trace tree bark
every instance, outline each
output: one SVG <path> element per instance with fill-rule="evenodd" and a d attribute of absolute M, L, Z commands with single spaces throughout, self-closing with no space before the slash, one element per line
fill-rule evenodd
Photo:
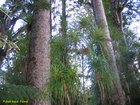
<path fill-rule="evenodd" d="M 36 9 L 33 14 L 32 24 L 31 29 L 30 43 L 28 64 L 27 67 L 27 72 L 26 77 L 28 85 L 30 85 L 37 88 L 43 92 L 45 91 L 46 93 L 47 89 L 46 87 L 49 79 L 50 71 L 50 39 L 51 35 L 50 30 L 50 10 L 42 9 Z M 50 105 L 50 101 L 48 100 L 43 101 L 33 100 L 34 101 L 29 101 L 29 105 Z M 49 2 L 46 0 L 45 0 L 45 2 Z"/>
<path fill-rule="evenodd" d="M 105 40 L 102 43 L 102 47 L 103 51 L 106 56 L 107 61 L 108 59 L 108 63 L 110 67 L 110 69 L 114 72 L 115 78 L 115 94 L 113 94 L 114 99 L 110 101 L 114 101 L 115 105 L 124 105 L 125 103 L 124 94 L 122 89 L 120 80 L 119 73 L 116 63 L 116 61 L 113 48 L 111 40 L 110 33 L 109 31 L 107 22 L 105 14 L 103 5 L 102 0 L 91 0 L 93 7 L 93 9 L 95 17 L 96 23 L 98 27 L 102 28 L 103 33 L 104 31 L 104 36 Z"/>

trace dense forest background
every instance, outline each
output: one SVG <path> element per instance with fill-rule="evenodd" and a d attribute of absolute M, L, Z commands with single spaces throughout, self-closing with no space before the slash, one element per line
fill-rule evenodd
<path fill-rule="evenodd" d="M 0 8 L 0 86 L 0 105 L 50 105 L 140 105 L 140 39 L 138 34 L 130 28 L 131 23 L 140 21 L 140 0 L 7 0 Z"/>

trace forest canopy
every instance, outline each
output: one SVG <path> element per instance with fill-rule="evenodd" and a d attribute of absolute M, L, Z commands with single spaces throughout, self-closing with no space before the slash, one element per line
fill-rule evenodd
<path fill-rule="evenodd" d="M 0 8 L 0 83 L 0 105 L 9 105 L 7 104 L 16 105 L 58 105 L 140 105 L 140 42 L 139 33 L 132 29 L 132 24 L 140 22 L 140 0 L 6 0 L 4 4 Z"/>

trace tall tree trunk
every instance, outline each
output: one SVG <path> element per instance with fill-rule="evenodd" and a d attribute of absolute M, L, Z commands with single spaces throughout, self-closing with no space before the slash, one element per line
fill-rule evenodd
<path fill-rule="evenodd" d="M 28 85 L 30 85 L 37 88 L 43 92 L 45 91 L 46 93 L 47 89 L 46 86 L 48 82 L 50 73 L 50 35 L 51 37 L 50 28 L 50 10 L 42 9 L 36 9 L 33 14 L 32 24 L 31 29 L 30 43 L 28 64 L 27 69 L 27 77 L 26 77 Z M 37 100 L 33 100 L 29 102 L 29 105 L 50 105 L 50 101 L 48 100 L 39 101 Z M 49 0 L 43 0 L 43 2 L 49 2 Z M 40 2 L 42 2 L 41 0 Z"/>
<path fill-rule="evenodd" d="M 123 19 L 122 12 L 125 7 L 127 4 L 129 0 L 122 0 L 124 1 L 118 0 L 109 0 L 110 2 L 110 7 L 114 22 L 114 23 L 117 27 L 119 30 L 123 31 L 123 20 L 122 22 Z"/>
<path fill-rule="evenodd" d="M 123 30 L 122 19 L 122 7 L 119 7 L 119 0 L 110 0 L 110 5 L 113 16 L 114 22 L 119 29 L 122 30 Z"/>
<path fill-rule="evenodd" d="M 62 61 L 66 66 L 67 64 L 67 27 L 66 14 L 66 0 L 62 0 L 62 15 L 61 20 L 62 18 L 61 23 L 62 33 L 62 37 L 64 42 L 63 50 L 64 49 L 63 53 L 64 53 L 62 56 Z"/>
<path fill-rule="evenodd" d="M 104 53 L 105 55 L 106 53 L 106 59 L 108 60 L 108 64 L 109 64 L 111 70 L 113 70 L 115 77 L 115 95 L 114 93 L 112 97 L 114 98 L 114 99 L 110 101 L 114 101 L 115 105 L 124 105 L 125 103 L 124 94 L 122 89 L 120 80 L 119 73 L 116 63 L 116 61 L 113 48 L 111 40 L 110 33 L 109 31 L 107 22 L 105 14 L 103 5 L 102 0 L 91 0 L 93 7 L 93 9 L 95 17 L 96 22 L 98 27 L 102 28 L 103 33 L 104 31 L 104 36 L 105 40 L 102 42 L 102 46 Z"/>

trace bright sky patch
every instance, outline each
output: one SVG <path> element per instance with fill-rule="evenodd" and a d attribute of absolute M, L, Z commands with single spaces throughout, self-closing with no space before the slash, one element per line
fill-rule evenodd
<path fill-rule="evenodd" d="M 0 6 L 5 3 L 6 0 L 0 0 Z"/>

